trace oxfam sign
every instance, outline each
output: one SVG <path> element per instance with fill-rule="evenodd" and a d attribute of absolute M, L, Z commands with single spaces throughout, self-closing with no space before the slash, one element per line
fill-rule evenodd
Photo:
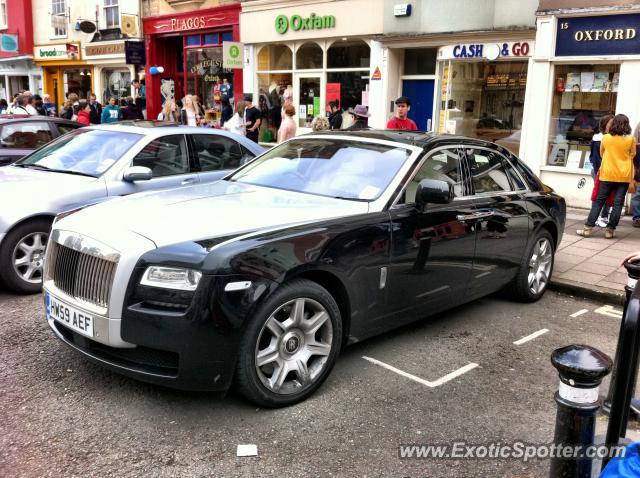
<path fill-rule="evenodd" d="M 314 13 L 311 13 L 310 16 L 305 18 L 299 15 L 293 15 L 289 18 L 284 15 L 277 15 L 275 22 L 275 28 L 278 33 L 283 34 L 287 32 L 290 29 L 294 31 L 309 30 L 314 30 L 331 28 L 335 28 L 336 21 L 334 15 L 322 16 L 318 16 Z"/>

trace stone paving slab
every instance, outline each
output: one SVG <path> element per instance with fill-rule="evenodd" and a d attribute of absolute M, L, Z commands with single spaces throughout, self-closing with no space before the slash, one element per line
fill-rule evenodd
<path fill-rule="evenodd" d="M 568 209 L 564 235 L 556 253 L 554 273 L 550 285 L 554 288 L 585 297 L 602 299 L 619 303 L 624 302 L 624 289 L 627 279 L 626 271 L 621 264 L 622 259 L 631 252 L 640 250 L 640 228 L 633 228 L 630 216 L 623 216 L 616 231 L 616 237 L 612 239 L 604 239 L 604 228 L 595 228 L 592 237 L 584 238 L 576 234 L 576 230 L 582 227 L 588 211 L 579 209 Z"/>

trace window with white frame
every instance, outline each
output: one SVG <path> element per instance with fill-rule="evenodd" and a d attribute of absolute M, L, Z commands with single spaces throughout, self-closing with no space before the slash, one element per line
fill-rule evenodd
<path fill-rule="evenodd" d="M 0 29 L 3 29 L 8 27 L 7 6 L 7 1 L 5 0 L 0 0 Z"/>
<path fill-rule="evenodd" d="M 67 34 L 66 7 L 66 0 L 52 0 L 51 7 L 52 23 L 54 36 L 59 37 L 68 35 Z"/>
<path fill-rule="evenodd" d="M 120 23 L 119 12 L 118 0 L 104 0 L 104 11 L 106 28 L 114 28 L 118 27 Z"/>

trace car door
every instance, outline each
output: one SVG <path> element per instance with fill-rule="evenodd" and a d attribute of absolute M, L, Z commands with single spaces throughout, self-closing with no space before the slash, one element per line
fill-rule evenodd
<path fill-rule="evenodd" d="M 223 135 L 211 134 L 192 134 L 190 137 L 195 159 L 195 162 L 200 182 L 210 182 L 219 179 L 238 167 L 246 161 L 247 152 L 252 159 L 253 155 L 245 149 L 236 141 Z"/>
<path fill-rule="evenodd" d="M 178 187 L 198 183 L 198 177 L 189 158 L 186 139 L 184 134 L 172 134 L 153 139 L 140 151 L 136 155 L 131 162 L 131 166 L 141 166 L 149 168 L 154 176 L 150 180 L 130 181 L 121 180 L 109 186 L 109 195 L 125 195 L 145 191 Z"/>
<path fill-rule="evenodd" d="M 0 164 L 4 165 L 9 164 L 29 154 L 34 150 L 50 142 L 53 138 L 53 134 L 48 121 L 30 121 L 4 123 L 0 129 Z"/>
<path fill-rule="evenodd" d="M 433 149 L 424 157 L 396 203 L 389 209 L 392 228 L 392 246 L 388 278 L 389 313 L 395 317 L 391 320 L 395 325 L 437 312 L 464 300 L 473 265 L 475 249 L 475 225 L 471 220 L 475 212 L 474 200 L 469 194 L 468 176 L 461 162 L 461 152 L 456 145 Z M 423 211 L 416 207 L 415 196 L 420 180 L 429 178 L 445 181 L 454 187 L 454 198 L 449 204 L 427 204 Z"/>
<path fill-rule="evenodd" d="M 525 251 L 529 230 L 529 217 L 525 198 L 526 188 L 525 183 L 504 155 L 489 147 L 464 146 L 465 158 L 468 164 L 475 205 L 478 212 L 476 253 L 469 292 L 471 297 L 479 297 L 498 290 L 506 284 L 516 275 Z"/>

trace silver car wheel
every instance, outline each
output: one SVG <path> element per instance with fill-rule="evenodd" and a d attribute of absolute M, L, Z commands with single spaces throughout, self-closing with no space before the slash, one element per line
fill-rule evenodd
<path fill-rule="evenodd" d="M 43 232 L 34 232 L 22 238 L 16 245 L 12 254 L 12 262 L 15 273 L 23 280 L 32 284 L 38 284 L 42 282 L 42 276 L 44 257 L 48 234 Z"/>
<path fill-rule="evenodd" d="M 552 265 L 553 253 L 552 243 L 545 237 L 538 239 L 533 249 L 529 262 L 528 285 L 531 292 L 536 295 L 542 292 L 546 287 L 548 283 Z"/>
<path fill-rule="evenodd" d="M 274 393 L 286 395 L 299 392 L 311 386 L 324 369 L 332 349 L 333 339 L 333 325 L 327 309 L 315 300 L 308 298 L 297 298 L 282 305 L 273 312 L 261 329 L 255 349 L 255 366 L 258 377 L 264 386 Z"/>

